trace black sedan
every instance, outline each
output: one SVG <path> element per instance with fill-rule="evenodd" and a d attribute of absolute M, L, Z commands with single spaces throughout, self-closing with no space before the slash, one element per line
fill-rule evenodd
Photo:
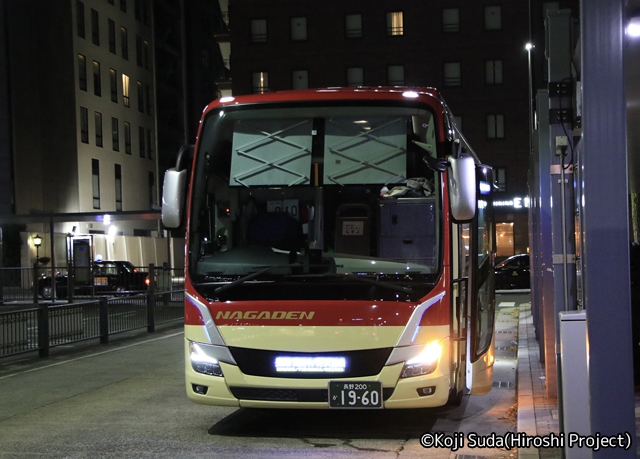
<path fill-rule="evenodd" d="M 495 290 L 518 289 L 530 289 L 530 259 L 528 254 L 519 254 L 508 258 L 495 266 Z"/>
<path fill-rule="evenodd" d="M 150 280 L 147 273 L 141 272 L 128 261 L 93 261 L 93 269 L 75 267 L 74 286 L 74 295 L 85 296 L 131 294 L 138 293 L 148 290 Z M 64 298 L 68 296 L 69 280 L 67 275 L 56 275 L 56 292 L 58 297 Z M 45 277 L 39 280 L 39 294 L 46 299 L 51 299 L 53 291 L 51 277 Z"/>

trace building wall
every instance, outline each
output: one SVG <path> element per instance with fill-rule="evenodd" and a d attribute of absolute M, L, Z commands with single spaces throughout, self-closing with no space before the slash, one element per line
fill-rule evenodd
<path fill-rule="evenodd" d="M 115 164 L 121 165 L 122 211 L 148 211 L 153 204 L 158 204 L 156 159 L 156 138 L 151 17 L 150 2 L 126 2 L 126 11 L 121 11 L 121 2 L 96 0 L 72 0 L 49 2 L 25 0 L 18 2 L 8 2 L 9 28 L 9 58 L 11 79 L 13 154 L 15 185 L 16 214 L 27 214 L 32 210 L 58 213 L 116 211 L 116 191 Z M 94 205 L 92 162 L 95 158 L 99 163 L 99 205 Z M 119 230 L 131 234 L 135 228 L 157 229 L 156 222 L 139 222 Z M 111 100 L 110 69 L 117 71 L 117 102 Z M 130 77 L 129 106 L 124 106 L 122 73 Z M 86 90 L 80 87 L 79 53 L 85 57 Z M 138 60 L 137 38 L 147 43 L 148 59 Z M 125 121 L 131 125 L 131 153 L 125 153 Z M 95 113 L 102 114 L 102 146 L 98 145 Z M 128 59 L 123 55 L 121 26 L 127 29 Z M 109 21 L 113 21 L 115 33 L 115 53 L 110 50 Z M 87 110 L 87 138 L 83 140 L 81 106 Z M 118 120 L 118 146 L 113 146 L 112 117 Z M 138 109 L 138 81 L 143 85 L 143 112 Z M 97 15 L 99 44 L 93 43 L 94 15 Z M 141 153 L 139 127 L 144 128 L 144 148 Z M 94 78 L 94 61 L 99 64 L 99 78 Z M 84 23 L 84 37 L 80 36 L 78 22 Z M 83 20 L 77 17 L 82 5 L 84 10 Z M 147 10 L 138 9 L 137 5 L 146 5 Z M 99 81 L 100 93 L 95 92 Z"/>

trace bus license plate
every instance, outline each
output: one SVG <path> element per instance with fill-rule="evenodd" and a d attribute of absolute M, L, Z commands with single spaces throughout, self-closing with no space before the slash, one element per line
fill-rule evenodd
<path fill-rule="evenodd" d="M 329 381 L 329 404 L 331 408 L 356 408 L 360 409 L 367 408 L 383 408 L 382 393 L 382 383 L 379 381 Z"/>

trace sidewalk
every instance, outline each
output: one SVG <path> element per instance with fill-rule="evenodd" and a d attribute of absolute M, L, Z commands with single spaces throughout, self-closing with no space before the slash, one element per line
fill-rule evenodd
<path fill-rule="evenodd" d="M 518 432 L 524 432 L 529 436 L 539 435 L 544 436 L 552 432 L 557 434 L 559 430 L 557 399 L 549 399 L 546 395 L 545 382 L 544 377 L 545 373 L 540 361 L 538 342 L 536 341 L 530 303 L 520 305 L 518 335 L 518 349 L 517 358 L 518 362 L 517 377 L 517 401 L 518 405 L 517 426 Z M 520 448 L 518 452 L 518 459 L 552 459 L 561 458 L 561 449 L 557 448 L 548 449 Z"/>

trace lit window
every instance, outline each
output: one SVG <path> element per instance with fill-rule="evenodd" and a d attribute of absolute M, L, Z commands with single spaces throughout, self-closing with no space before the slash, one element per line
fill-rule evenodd
<path fill-rule="evenodd" d="M 504 138 L 504 115 L 500 114 L 491 114 L 487 116 L 487 138 L 492 139 Z"/>
<path fill-rule="evenodd" d="M 486 84 L 503 84 L 502 75 L 502 60 L 490 60 L 486 62 Z"/>
<path fill-rule="evenodd" d="M 450 62 L 448 63 L 444 63 L 443 69 L 444 79 L 444 86 L 451 87 L 461 86 L 461 68 L 459 62 Z"/>
<path fill-rule="evenodd" d="M 459 8 L 446 8 L 442 10 L 443 32 L 448 33 L 454 33 L 460 31 L 459 13 Z"/>
<path fill-rule="evenodd" d="M 267 21 L 264 19 L 257 19 L 251 21 L 251 41 L 255 43 L 267 42 Z"/>
<path fill-rule="evenodd" d="M 387 77 L 389 85 L 394 86 L 401 86 L 405 84 L 404 73 L 404 65 L 394 65 L 392 66 L 388 66 L 388 73 Z"/>
<path fill-rule="evenodd" d="M 364 85 L 364 72 L 362 67 L 353 67 L 347 69 L 347 86 L 351 87 L 362 86 Z"/>
<path fill-rule="evenodd" d="M 123 102 L 126 107 L 130 107 L 130 101 L 129 92 L 130 88 L 129 84 L 130 80 L 128 75 L 122 73 L 123 98 Z"/>
<path fill-rule="evenodd" d="M 296 17 L 291 19 L 291 40 L 296 41 L 303 41 L 307 40 L 307 26 L 306 17 Z"/>
<path fill-rule="evenodd" d="M 398 36 L 404 34 L 403 23 L 403 12 L 388 12 L 387 15 L 387 35 L 392 36 Z"/>
<path fill-rule="evenodd" d="M 296 70 L 292 72 L 292 89 L 309 89 L 308 78 L 308 70 Z"/>
<path fill-rule="evenodd" d="M 362 33 L 362 14 L 350 14 L 345 16 L 345 34 L 346 38 L 361 38 L 363 34 Z"/>
<path fill-rule="evenodd" d="M 257 94 L 261 94 L 268 93 L 269 91 L 268 76 L 268 72 L 254 72 L 252 75 L 252 87 L 253 93 Z"/>
<path fill-rule="evenodd" d="M 499 30 L 502 28 L 501 21 L 501 6 L 497 5 L 495 6 L 487 6 L 484 8 L 485 14 L 485 30 Z"/>

